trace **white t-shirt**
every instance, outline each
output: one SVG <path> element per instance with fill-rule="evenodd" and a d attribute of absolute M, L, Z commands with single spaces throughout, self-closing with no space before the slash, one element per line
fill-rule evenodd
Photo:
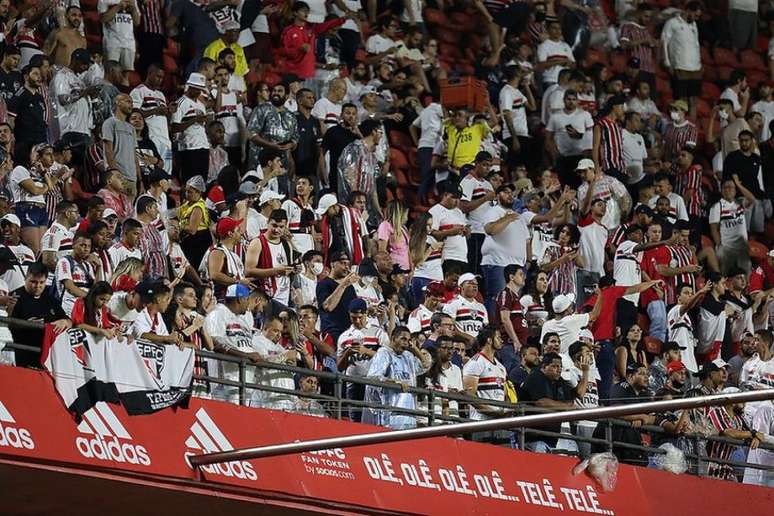
<path fill-rule="evenodd" d="M 719 224 L 720 239 L 722 245 L 738 244 L 742 243 L 746 244 L 748 237 L 746 224 L 745 209 L 734 201 L 729 202 L 721 198 L 720 201 L 712 206 L 709 213 L 709 224 Z"/>
<path fill-rule="evenodd" d="M 581 109 L 576 109 L 573 113 L 568 113 L 564 110 L 550 116 L 546 130 L 552 133 L 561 156 L 576 156 L 592 149 L 593 141 L 593 119 L 589 113 Z M 566 128 L 569 124 L 577 131 L 583 134 L 582 138 L 578 139 L 571 138 Z"/>
<path fill-rule="evenodd" d="M 407 320 L 407 327 L 412 334 L 421 332 L 429 334 L 431 326 L 431 318 L 434 312 L 428 309 L 424 304 L 420 304 L 416 309 L 412 311 Z"/>
<path fill-rule="evenodd" d="M 478 378 L 478 385 L 476 397 L 488 400 L 505 401 L 505 383 L 507 376 L 507 372 L 503 364 L 495 358 L 493 362 L 479 352 L 469 360 L 463 367 L 463 377 L 469 376 Z M 474 420 L 482 420 L 489 418 L 481 413 L 472 405 L 470 405 L 470 418 Z"/>
<path fill-rule="evenodd" d="M 433 231 L 444 230 L 451 229 L 456 226 L 464 226 L 469 223 L 464 213 L 458 208 L 450 210 L 440 204 L 436 204 L 428 211 L 432 217 L 432 227 Z M 447 237 L 444 241 L 444 245 L 442 253 L 442 260 L 450 260 L 467 261 L 467 241 L 464 234 Z"/>
<path fill-rule="evenodd" d="M 771 136 L 771 133 L 769 129 L 769 125 L 772 120 L 774 120 L 774 101 L 761 100 L 752 105 L 750 112 L 759 112 L 764 118 L 760 141 L 768 140 Z"/>
<path fill-rule="evenodd" d="M 438 250 L 436 251 L 431 251 L 427 259 L 419 265 L 414 264 L 414 277 L 430 279 L 435 281 L 439 281 L 443 280 L 442 261 L 443 250 Z M 433 236 L 428 235 L 425 243 L 429 246 L 436 243 L 437 241 Z"/>
<path fill-rule="evenodd" d="M 362 11 L 362 5 L 360 0 L 341 0 L 345 7 L 351 11 L 358 12 Z M 360 26 L 356 22 L 348 18 L 341 27 L 340 29 L 350 30 L 360 33 Z M 331 5 L 331 9 L 332 13 L 339 17 L 342 17 L 347 13 L 339 8 L 334 1 Z"/>
<path fill-rule="evenodd" d="M 307 18 L 307 22 L 314 24 L 319 24 L 324 22 L 327 12 L 326 4 L 325 0 L 312 0 L 306 1 L 305 2 L 309 7 L 309 13 Z"/>
<path fill-rule="evenodd" d="M 594 189 L 592 193 L 592 201 L 600 199 L 606 202 L 606 212 L 602 219 L 602 223 L 607 227 L 611 228 L 615 228 L 620 225 L 622 212 L 619 203 L 619 199 L 630 197 L 624 185 L 619 181 L 611 176 L 604 175 L 594 183 Z M 578 199 L 585 200 L 588 192 L 589 182 L 583 182 L 578 189 Z"/>
<path fill-rule="evenodd" d="M 586 392 L 582 398 L 575 398 L 574 403 L 577 407 L 588 409 L 599 407 L 599 395 L 598 382 L 600 377 L 597 369 L 593 365 L 588 377 Z M 561 376 L 575 390 L 580 382 L 583 377 L 583 372 L 573 362 L 565 363 L 563 358 L 564 369 Z M 596 421 L 580 420 L 578 424 L 585 427 L 596 427 Z"/>
<path fill-rule="evenodd" d="M 438 103 L 432 103 L 424 108 L 411 125 L 420 128 L 421 132 L 417 148 L 434 148 L 441 137 L 443 126 L 443 111 L 442 106 Z"/>
<path fill-rule="evenodd" d="M 341 115 L 342 105 L 331 101 L 327 97 L 323 96 L 315 102 L 311 114 L 315 118 L 322 121 L 329 128 L 338 124 Z"/>
<path fill-rule="evenodd" d="M 45 204 L 45 197 L 43 194 L 39 195 L 31 194 L 21 186 L 21 183 L 31 178 L 37 187 L 45 185 L 40 178 L 33 177 L 28 169 L 22 166 L 16 166 L 11 172 L 9 176 L 9 184 L 14 203 L 27 202 Z"/>
<path fill-rule="evenodd" d="M 63 311 L 70 317 L 74 304 L 77 298 L 64 287 L 64 280 L 72 280 L 75 286 L 87 292 L 95 280 L 95 273 L 93 268 L 89 262 L 85 261 L 80 263 L 73 259 L 66 257 L 59 260 L 56 267 L 56 284 L 61 296 Z"/>
<path fill-rule="evenodd" d="M 225 131 L 224 144 L 225 147 L 240 147 L 242 143 L 241 139 L 242 129 L 247 126 L 244 117 L 242 104 L 238 101 L 236 93 L 231 90 L 222 94 L 220 108 L 215 111 L 215 118 L 222 123 Z M 212 97 L 217 98 L 218 91 L 213 89 Z"/>
<path fill-rule="evenodd" d="M 579 249 L 581 255 L 586 259 L 588 264 L 585 270 L 597 273 L 600 277 L 605 275 L 604 265 L 605 259 L 605 247 L 608 237 L 609 231 L 607 227 L 595 221 L 585 226 L 579 227 L 580 234 Z"/>
<path fill-rule="evenodd" d="M 464 177 L 460 183 L 460 188 L 462 191 L 462 200 L 469 202 L 477 200 L 484 196 L 488 191 L 495 191 L 487 179 L 477 179 L 471 172 Z M 484 202 L 475 209 L 467 213 L 467 217 L 470 224 L 472 233 L 484 234 L 483 225 L 485 220 L 487 220 L 487 213 L 492 207 L 489 202 Z"/>
<path fill-rule="evenodd" d="M 252 325 L 248 324 L 245 317 L 235 314 L 224 304 L 218 303 L 214 309 L 205 318 L 205 329 L 215 342 L 224 342 L 243 352 L 249 353 L 258 351 L 252 346 L 252 336 L 253 332 Z M 218 361 L 221 375 L 227 380 L 239 380 L 239 364 L 222 361 Z M 255 368 L 248 367 L 246 381 L 251 382 L 255 377 Z"/>
<path fill-rule="evenodd" d="M 737 112 L 741 110 L 741 105 L 738 94 L 734 90 L 728 87 L 721 93 L 720 99 L 730 100 L 732 103 L 734 112 Z"/>
<path fill-rule="evenodd" d="M 85 89 L 86 85 L 70 68 L 61 68 L 54 76 L 50 87 L 56 109 L 56 114 L 60 135 L 69 132 L 73 132 L 90 135 L 93 124 L 90 104 L 87 97 L 80 98 L 76 101 L 66 105 L 59 102 L 59 96 L 68 96 Z"/>
<path fill-rule="evenodd" d="M 549 109 L 551 96 L 558 90 L 563 88 L 558 84 L 552 84 L 544 90 L 543 95 L 541 101 L 541 122 L 545 125 L 547 125 L 550 118 L 551 113 Z"/>
<path fill-rule="evenodd" d="M 670 202 L 670 215 L 677 219 L 688 221 L 688 217 L 684 199 L 679 195 L 671 191 L 667 196 Z M 659 197 L 658 195 L 654 195 L 649 201 L 648 205 L 653 209 L 655 209 L 657 201 Z"/>
<path fill-rule="evenodd" d="M 516 136 L 529 137 L 526 108 L 527 98 L 519 89 L 515 88 L 507 83 L 501 90 L 499 96 L 499 107 L 500 111 L 503 115 L 503 130 L 502 134 L 503 140 L 511 137 L 510 130 L 506 121 L 506 117 L 510 117 Z"/>
<path fill-rule="evenodd" d="M 559 320 L 555 319 L 549 319 L 542 325 L 540 341 L 543 342 L 545 334 L 552 332 L 557 333 L 560 339 L 560 354 L 568 354 L 569 347 L 579 339 L 579 335 L 581 330 L 590 324 L 589 314 L 571 314 Z"/>
<path fill-rule="evenodd" d="M 283 202 L 282 208 L 286 213 L 288 217 L 288 225 L 289 229 L 292 234 L 292 239 L 293 245 L 302 255 L 308 251 L 314 249 L 314 242 L 312 234 L 299 232 L 301 228 L 300 224 L 301 220 L 302 210 L 295 201 L 288 199 Z M 309 205 L 304 208 L 313 209 Z"/>
<path fill-rule="evenodd" d="M 487 234 L 481 248 L 482 256 L 481 265 L 492 265 L 503 267 L 513 263 L 524 266 L 527 260 L 527 244 L 530 234 L 530 223 L 535 214 L 529 211 L 522 212 L 518 219 L 508 224 L 504 230 L 496 235 Z M 489 209 L 484 225 L 497 221 L 511 211 L 497 204 Z"/>
<path fill-rule="evenodd" d="M 134 25 L 130 9 L 128 7 L 118 11 L 109 23 L 103 23 L 103 40 L 106 47 L 118 48 L 128 48 L 133 50 L 135 46 L 134 29 Z M 113 6 L 120 3 L 120 0 L 98 0 L 97 10 L 100 14 L 104 14 Z"/>
<path fill-rule="evenodd" d="M 635 285 L 641 282 L 641 263 L 643 255 L 643 251 L 635 252 L 634 249 L 638 244 L 630 240 L 624 240 L 618 247 L 615 252 L 613 267 L 613 275 L 616 286 L 621 286 L 626 287 Z M 639 294 L 631 294 L 623 297 L 636 305 L 639 298 Z"/>
<path fill-rule="evenodd" d="M 345 332 L 340 335 L 337 344 L 337 356 L 340 357 L 349 346 L 356 345 L 362 345 L 373 351 L 377 351 L 380 346 L 389 346 L 389 338 L 385 332 L 379 327 L 371 326 L 361 329 L 357 329 L 351 326 Z M 345 374 L 353 376 L 366 376 L 370 365 L 370 359 L 364 355 L 356 354 L 351 356 L 351 361 L 346 369 Z"/>
<path fill-rule="evenodd" d="M 540 44 L 537 49 L 537 62 L 544 62 L 553 57 L 564 57 L 574 62 L 575 61 L 571 47 L 567 43 L 562 40 L 557 42 L 547 39 Z M 566 67 L 557 65 L 549 68 L 543 72 L 542 79 L 543 83 L 556 83 L 558 80 L 558 76 L 561 70 Z"/>
<path fill-rule="evenodd" d="M 130 257 L 136 258 L 142 260 L 142 252 L 139 247 L 132 249 L 130 249 L 123 244 L 123 242 L 118 242 L 109 248 L 108 253 L 114 270 L 121 262 Z"/>
<path fill-rule="evenodd" d="M 131 91 L 130 95 L 132 99 L 134 108 L 145 110 L 150 110 L 158 107 L 167 105 L 166 98 L 162 91 L 152 89 L 144 84 L 140 84 Z M 146 123 L 150 139 L 157 143 L 161 143 L 167 147 L 171 146 L 169 133 L 168 120 L 166 116 L 158 115 L 153 115 L 145 118 Z"/>
<path fill-rule="evenodd" d="M 443 306 L 443 312 L 451 316 L 455 321 L 458 330 L 469 335 L 474 337 L 478 334 L 482 327 L 489 323 L 487 311 L 484 305 L 475 300 L 467 300 L 461 295 L 457 295 L 450 301 Z"/>
<path fill-rule="evenodd" d="M 380 34 L 374 34 L 367 39 L 366 44 L 366 51 L 371 54 L 378 54 L 386 51 L 398 45 L 399 41 L 393 40 Z"/>
<path fill-rule="evenodd" d="M 182 132 L 178 134 L 178 148 L 182 151 L 200 149 L 209 149 L 210 145 L 206 133 L 205 124 L 194 123 Z M 206 114 L 206 107 L 198 100 L 195 101 L 184 95 L 177 100 L 177 107 L 172 116 L 172 123 L 182 123 L 193 117 Z"/>
<path fill-rule="evenodd" d="M 57 259 L 60 259 L 67 255 L 71 254 L 73 242 L 73 232 L 59 223 L 54 221 L 44 234 L 41 240 L 41 252 L 48 251 L 53 251 L 57 253 Z"/>
<path fill-rule="evenodd" d="M 643 164 L 645 158 L 647 158 L 647 149 L 643 137 L 637 133 L 632 133 L 625 129 L 622 130 L 623 153 L 626 169 L 626 176 L 627 184 L 634 184 L 640 181 L 644 177 Z"/>
<path fill-rule="evenodd" d="M 627 110 L 639 113 L 644 120 L 648 120 L 651 116 L 656 115 L 660 117 L 661 113 L 653 100 L 649 98 L 645 99 L 644 101 L 635 96 L 628 101 Z"/>
<path fill-rule="evenodd" d="M 126 301 L 127 292 L 119 291 L 121 292 L 114 292 L 108 304 L 108 310 L 112 317 L 124 323 L 132 324 L 138 317 L 140 313 L 135 309 L 127 308 Z"/>
<path fill-rule="evenodd" d="M 685 349 L 681 350 L 681 360 L 689 371 L 694 372 L 698 372 L 698 366 L 694 352 L 696 341 L 693 330 L 691 318 L 687 312 L 683 314 L 680 313 L 681 305 L 675 304 L 669 311 L 667 315 L 667 321 L 669 333 L 668 339 L 677 343 Z"/>

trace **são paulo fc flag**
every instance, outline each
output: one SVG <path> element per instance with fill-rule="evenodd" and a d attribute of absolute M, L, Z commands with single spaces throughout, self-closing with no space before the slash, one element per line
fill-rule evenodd
<path fill-rule="evenodd" d="M 99 401 L 123 404 L 129 414 L 147 414 L 172 406 L 187 406 L 190 397 L 194 360 L 194 350 L 139 340 L 132 341 L 101 338 L 79 329 L 71 329 L 56 336 L 51 325 L 47 325 L 42 349 L 41 362 L 44 367 L 53 377 L 56 388 L 69 410 L 75 413 L 78 418 Z"/>

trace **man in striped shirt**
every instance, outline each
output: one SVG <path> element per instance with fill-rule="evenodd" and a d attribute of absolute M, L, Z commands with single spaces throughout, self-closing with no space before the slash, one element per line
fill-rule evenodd
<path fill-rule="evenodd" d="M 650 31 L 650 26 L 652 18 L 652 7 L 645 3 L 641 3 L 636 9 L 635 20 L 624 22 L 621 26 L 620 41 L 621 45 L 627 52 L 629 58 L 638 58 L 640 63 L 640 79 L 647 81 L 655 90 L 655 72 L 654 49 L 659 44 Z"/>
<path fill-rule="evenodd" d="M 698 140 L 698 131 L 695 125 L 685 118 L 688 112 L 688 105 L 686 101 L 682 100 L 676 100 L 669 105 L 669 113 L 671 121 L 665 128 L 663 134 L 664 160 L 671 161 L 676 158 L 681 150 L 691 141 L 694 145 Z"/>
<path fill-rule="evenodd" d="M 625 99 L 623 95 L 615 95 L 609 99 L 605 109 L 606 114 L 598 119 L 594 127 L 593 134 L 592 157 L 599 170 L 617 179 L 622 180 L 625 167 L 623 151 L 623 131 L 619 123 L 625 116 Z"/>

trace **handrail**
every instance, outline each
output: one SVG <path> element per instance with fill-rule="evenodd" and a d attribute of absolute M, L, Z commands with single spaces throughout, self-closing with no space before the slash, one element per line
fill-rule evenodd
<path fill-rule="evenodd" d="M 471 422 L 466 418 L 435 413 L 437 399 L 444 399 L 465 404 L 482 403 L 481 399 L 466 394 L 431 390 L 411 386 L 407 391 L 426 398 L 426 405 L 418 404 L 417 409 L 403 409 L 373 402 L 346 399 L 343 395 L 343 386 L 345 382 L 362 384 L 380 388 L 397 389 L 396 384 L 362 377 L 352 377 L 338 372 L 316 371 L 290 365 L 259 361 L 254 363 L 245 359 L 204 350 L 196 350 L 201 357 L 239 365 L 240 381 L 204 375 L 195 375 L 195 380 L 240 389 L 240 401 L 244 404 L 248 397 L 244 394 L 247 390 L 262 391 L 318 401 L 334 417 L 341 419 L 344 407 L 360 410 L 364 409 L 387 410 L 393 413 L 414 416 L 432 426 L 439 422 L 455 424 Z M 307 393 L 296 390 L 245 381 L 245 372 L 250 366 L 260 370 L 269 369 L 314 376 L 334 384 L 333 395 L 318 393 Z M 664 449 L 613 441 L 608 431 L 605 439 L 527 428 L 522 428 L 517 435 L 521 448 L 525 443 L 525 435 L 549 437 L 590 444 L 606 445 L 608 449 L 617 448 L 633 449 L 652 454 L 664 454 Z M 523 414 L 557 414 L 547 409 L 534 406 L 522 401 L 516 404 L 507 401 L 485 400 L 486 405 L 503 408 Z M 685 452 L 685 457 L 704 462 L 729 463 L 737 467 L 749 467 L 770 471 L 773 467 L 743 462 L 723 461 Z M 0 325 L 4 323 L 12 326 L 37 329 L 43 329 L 43 323 L 0 316 Z M 706 436 L 699 434 L 681 434 L 681 436 L 701 441 L 714 441 L 741 446 L 742 441 L 720 436 Z M 39 347 L 7 342 L 6 347 L 30 351 L 40 351 Z M 638 430 L 651 434 L 666 433 L 660 426 L 642 426 Z M 606 419 L 611 425 L 631 427 L 629 421 Z M 761 448 L 774 450 L 774 444 L 761 443 Z"/>

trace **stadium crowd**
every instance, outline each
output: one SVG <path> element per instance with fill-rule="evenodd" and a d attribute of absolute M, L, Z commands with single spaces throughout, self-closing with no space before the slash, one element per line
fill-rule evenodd
<path fill-rule="evenodd" d="M 486 400 L 520 402 L 551 410 L 774 387 L 774 223 L 774 1 L 588 0 L 307 0 L 171 0 L 0 0 L 0 226 L 0 306 L 10 317 L 54 323 L 59 330 L 77 326 L 101 338 L 129 337 L 391 382 L 396 389 L 348 384 L 346 397 L 409 410 L 427 403 L 405 387 L 467 393 L 481 402 L 434 401 L 437 415 L 483 419 L 511 415 L 511 409 L 486 404 Z M 641 444 L 640 425 L 661 426 L 652 443 L 691 448 L 682 435 L 699 431 L 747 440 L 750 461 L 772 461 L 757 444 L 774 441 L 774 404 L 763 403 L 629 417 L 632 427 L 614 429 L 616 440 Z M 247 380 L 310 394 L 332 388 L 314 376 L 257 368 Z M 325 406 L 307 398 L 255 390 L 250 405 L 325 415 Z M 359 407 L 350 412 L 351 419 L 401 429 L 423 424 L 412 414 Z M 198 359 L 198 374 L 239 380 L 237 365 Z M 239 402 L 239 389 L 197 380 L 196 394 Z M 545 452 L 564 448 L 557 438 L 526 435 L 527 449 Z M 709 456 L 728 460 L 742 449 L 710 442 Z M 711 462 L 709 474 L 734 481 L 740 474 L 725 464 Z M 571 431 L 588 438 L 603 432 L 603 425 L 580 421 Z M 40 342 L 36 330 L 12 329 L 14 342 Z M 36 353 L 16 351 L 17 366 L 39 367 Z M 644 453 L 622 449 L 618 458 L 636 464 L 648 463 Z M 748 472 L 744 481 L 774 485 L 766 473 Z"/>

